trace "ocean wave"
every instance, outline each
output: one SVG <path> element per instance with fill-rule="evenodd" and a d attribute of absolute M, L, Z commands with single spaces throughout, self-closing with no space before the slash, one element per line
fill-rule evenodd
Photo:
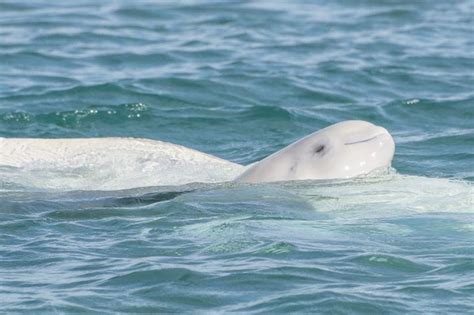
<path fill-rule="evenodd" d="M 110 163 L 83 168 L 50 169 L 42 173 L 14 167 L 0 167 L 0 299 L 3 312 L 34 313 L 280 313 L 466 313 L 473 309 L 472 253 L 473 215 L 473 138 L 472 1 L 343 1 L 214 1 L 174 3 L 170 1 L 58 2 L 43 0 L 24 2 L 0 0 L 0 137 L 59 138 L 135 137 L 168 141 L 244 164 L 255 162 L 303 136 L 341 120 L 362 119 L 386 127 L 394 137 L 397 149 L 393 164 L 397 171 L 349 180 L 295 182 L 253 185 L 229 183 L 157 187 L 155 174 L 138 166 L 111 191 L 101 191 L 100 183 L 133 167 L 122 149 Z M 183 174 L 196 178 L 187 168 Z"/>

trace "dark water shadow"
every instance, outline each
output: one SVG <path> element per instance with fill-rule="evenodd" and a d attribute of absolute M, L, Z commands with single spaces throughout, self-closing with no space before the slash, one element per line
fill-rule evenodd
<path fill-rule="evenodd" d="M 179 196 L 184 194 L 193 192 L 198 189 L 190 189 L 192 190 L 176 191 L 160 192 L 152 193 L 148 193 L 143 195 L 122 197 L 116 198 L 107 198 L 103 200 L 102 206 L 107 207 L 111 207 L 144 206 L 149 205 L 161 202 L 168 201 L 172 200 Z"/>

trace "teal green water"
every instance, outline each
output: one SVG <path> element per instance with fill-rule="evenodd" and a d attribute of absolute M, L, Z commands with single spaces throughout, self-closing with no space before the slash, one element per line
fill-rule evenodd
<path fill-rule="evenodd" d="M 398 174 L 349 181 L 301 182 L 250 186 L 230 184 L 140 188 L 113 192 L 88 191 L 76 192 L 40 191 L 8 185 L 8 179 L 0 178 L 0 308 L 1 312 L 50 313 L 107 313 L 210 312 L 277 313 L 285 312 L 338 313 L 469 313 L 474 307 L 474 217 L 473 194 L 474 168 L 474 29 L 472 1 L 384 1 L 210 2 L 82 1 L 69 2 L 35 1 L 0 1 L 0 137 L 73 137 L 130 136 L 163 140 L 184 145 L 242 164 L 252 163 L 313 131 L 342 120 L 363 119 L 385 127 L 393 134 L 397 147 L 393 165 Z"/>

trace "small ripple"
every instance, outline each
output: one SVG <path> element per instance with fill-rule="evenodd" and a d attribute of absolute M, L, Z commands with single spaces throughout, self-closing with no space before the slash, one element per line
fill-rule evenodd
<path fill-rule="evenodd" d="M 71 43 L 73 41 L 76 47 L 80 45 L 94 44 L 100 42 L 102 47 L 119 47 L 122 45 L 142 45 L 149 42 L 149 40 L 142 38 L 120 35 L 115 32 L 93 31 L 95 32 L 82 32 L 71 34 L 53 34 L 39 35 L 33 38 L 32 41 L 44 45 L 45 43 L 52 46 L 62 45 Z"/>
<path fill-rule="evenodd" d="M 433 273 L 440 274 L 445 274 L 449 275 L 456 274 L 469 274 L 473 269 L 474 271 L 474 262 L 472 259 L 465 257 L 467 258 L 458 258 L 456 262 L 445 266 L 443 266 L 432 271 Z M 474 247 L 473 246 L 470 250 L 474 249 Z"/>
<path fill-rule="evenodd" d="M 135 287 L 139 284 L 139 287 L 147 286 L 151 286 L 155 287 L 161 284 L 169 282 L 187 283 L 198 282 L 206 278 L 205 274 L 185 268 L 160 268 L 162 269 L 144 270 L 124 273 L 120 275 L 114 276 L 104 281 L 99 285 L 102 287 Z"/>
<path fill-rule="evenodd" d="M 369 255 L 365 254 L 350 259 L 350 261 L 356 264 L 362 268 L 366 268 L 373 271 L 377 268 L 380 272 L 384 272 L 409 273 L 414 273 L 427 272 L 433 269 L 432 266 L 416 262 L 407 258 L 396 256 L 391 255 L 371 254 Z"/>
<path fill-rule="evenodd" d="M 293 115 L 287 110 L 281 107 L 273 106 L 259 106 L 255 105 L 248 108 L 242 111 L 239 115 L 243 119 L 252 119 L 256 120 L 264 118 L 269 118 L 272 120 L 277 120 L 288 121 L 292 119 Z"/>
<path fill-rule="evenodd" d="M 70 128 L 72 129 L 83 128 L 95 123 L 103 123 L 113 125 L 119 125 L 128 120 L 145 120 L 153 118 L 150 108 L 146 104 L 140 103 L 133 104 L 125 104 L 113 106 L 90 106 L 86 108 L 69 111 L 60 111 L 52 113 L 35 114 L 22 111 L 7 112 L 0 114 L 0 120 L 9 125 L 16 128 L 24 128 L 25 125 L 55 125 L 64 128 Z"/>
<path fill-rule="evenodd" d="M 307 311 L 337 313 L 352 313 L 354 312 L 363 314 L 378 313 L 382 313 L 387 309 L 399 311 L 408 310 L 407 306 L 398 301 L 394 301 L 387 296 L 383 297 L 377 297 L 373 294 L 369 297 L 363 297 L 357 294 L 350 294 L 344 290 L 319 289 L 316 293 L 314 289 L 307 288 L 284 291 L 284 293 L 276 294 L 268 298 L 258 299 L 252 302 L 242 303 L 231 310 L 241 312 L 259 312 L 282 313 Z"/>

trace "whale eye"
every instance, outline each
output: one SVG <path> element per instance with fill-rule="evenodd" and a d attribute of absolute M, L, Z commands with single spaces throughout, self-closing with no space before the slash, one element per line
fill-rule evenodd
<path fill-rule="evenodd" d="M 325 145 L 319 145 L 314 148 L 314 150 L 315 155 L 316 153 L 320 153 L 324 151 L 325 147 Z"/>

